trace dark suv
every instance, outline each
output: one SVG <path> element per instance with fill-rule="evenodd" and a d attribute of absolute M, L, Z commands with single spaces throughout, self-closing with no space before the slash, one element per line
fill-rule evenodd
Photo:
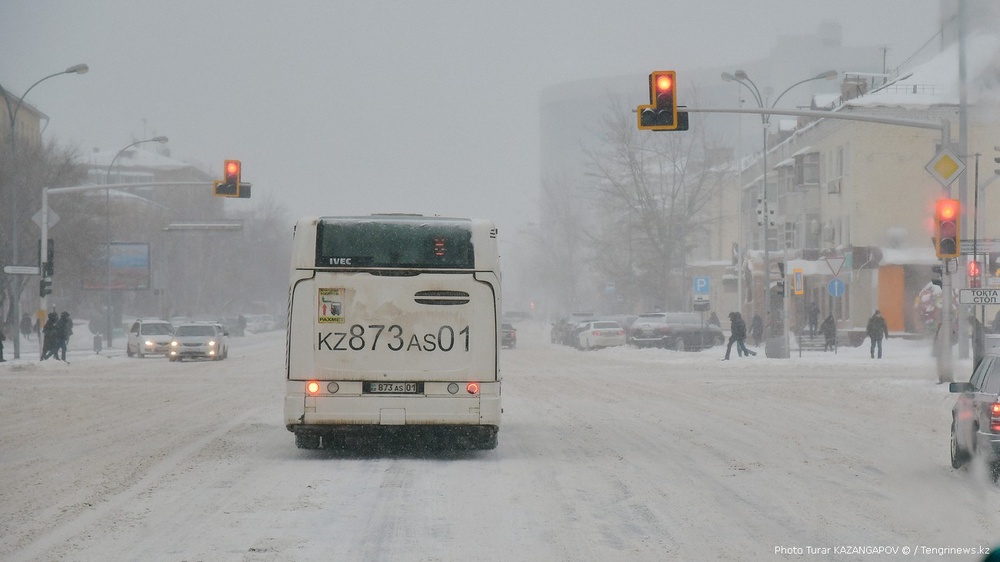
<path fill-rule="evenodd" d="M 968 382 L 954 382 L 949 385 L 950 392 L 959 394 L 952 410 L 951 441 L 951 463 L 954 468 L 960 468 L 975 455 L 981 456 L 986 462 L 993 465 L 993 472 L 996 476 L 1000 457 L 1000 356 L 995 349 L 985 355 Z"/>
<path fill-rule="evenodd" d="M 642 314 L 633 322 L 629 331 L 629 342 L 638 347 L 658 347 L 674 349 L 679 351 L 692 350 L 700 350 L 724 343 L 725 337 L 721 329 L 702 320 L 698 313 L 690 312 L 658 312 Z"/>

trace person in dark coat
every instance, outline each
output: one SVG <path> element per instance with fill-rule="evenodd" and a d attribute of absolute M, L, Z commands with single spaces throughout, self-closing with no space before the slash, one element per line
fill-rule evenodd
<path fill-rule="evenodd" d="M 814 337 L 817 330 L 818 322 L 818 318 L 820 314 L 820 309 L 817 303 L 814 301 L 809 303 L 807 310 L 807 317 L 810 337 Z"/>
<path fill-rule="evenodd" d="M 59 317 L 57 313 L 50 312 L 42 330 L 42 337 L 43 339 L 41 360 L 45 360 L 55 355 L 59 346 L 58 341 L 58 325 Z"/>
<path fill-rule="evenodd" d="M 836 350 L 836 323 L 831 313 L 824 320 L 820 326 L 819 330 L 820 334 L 824 336 L 825 342 L 824 351 Z"/>
<path fill-rule="evenodd" d="M 0 325 L 0 362 L 5 362 L 4 353 L 4 342 L 6 338 L 2 325 Z"/>
<path fill-rule="evenodd" d="M 758 348 L 763 337 L 763 333 L 764 327 L 762 318 L 759 314 L 755 314 L 752 320 L 750 328 L 750 334 L 753 340 L 754 346 Z"/>
<path fill-rule="evenodd" d="M 57 326 L 57 337 L 58 337 L 56 358 L 66 361 L 66 353 L 69 339 L 73 332 L 72 327 L 73 323 L 68 311 L 63 311 L 60 316 Z"/>
<path fill-rule="evenodd" d="M 30 336 L 33 330 L 33 326 L 29 313 L 26 312 L 22 314 L 20 322 L 20 330 L 26 339 L 30 339 Z"/>
<path fill-rule="evenodd" d="M 731 312 L 729 316 L 731 323 L 731 334 L 728 342 L 726 354 L 724 360 L 729 360 L 732 346 L 735 342 L 737 345 L 737 352 L 740 357 L 744 356 L 757 355 L 745 347 L 746 329 L 746 325 L 739 312 Z"/>
<path fill-rule="evenodd" d="M 710 317 L 707 322 L 711 325 L 718 326 L 716 327 L 721 327 L 721 323 L 720 320 L 717 315 L 716 312 L 713 311 L 710 316 Z"/>
<path fill-rule="evenodd" d="M 867 335 L 871 340 L 871 345 L 870 352 L 871 358 L 875 358 L 876 346 L 878 350 L 878 358 L 882 359 L 882 343 L 883 337 L 888 337 L 888 332 L 887 325 L 879 310 L 876 310 L 872 316 L 868 321 L 866 328 Z"/>

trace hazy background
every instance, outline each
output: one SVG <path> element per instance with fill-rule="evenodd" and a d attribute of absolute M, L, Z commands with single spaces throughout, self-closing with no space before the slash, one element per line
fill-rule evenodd
<path fill-rule="evenodd" d="M 939 0 L 875 1 L 871 0 L 623 1 L 368 1 L 244 2 L 112 0 L 0 0 L 0 84 L 19 97 L 37 79 L 81 62 L 90 65 L 89 74 L 56 78 L 37 87 L 25 100 L 50 117 L 44 136 L 82 151 L 118 149 L 135 140 L 166 134 L 174 158 L 199 163 L 219 177 L 223 158 L 242 159 L 244 180 L 254 183 L 254 198 L 274 195 L 296 215 L 413 212 L 493 218 L 507 234 L 535 217 L 539 174 L 539 93 L 552 85 L 588 78 L 636 74 L 638 92 L 645 92 L 644 76 L 654 69 L 735 68 L 742 62 L 767 57 L 778 34 L 815 32 L 822 20 L 841 22 L 844 46 L 886 44 L 889 67 L 897 65 L 934 35 L 939 17 Z"/>

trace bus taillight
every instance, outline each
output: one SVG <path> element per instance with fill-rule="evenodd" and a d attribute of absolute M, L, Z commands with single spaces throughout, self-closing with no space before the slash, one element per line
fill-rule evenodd
<path fill-rule="evenodd" d="M 469 394 L 473 394 L 474 395 L 479 393 L 479 384 L 476 382 L 471 382 L 467 384 L 466 389 Z"/>
<path fill-rule="evenodd" d="M 319 382 L 315 381 L 309 381 L 306 385 L 306 390 L 308 395 L 314 395 L 318 394 L 320 390 L 320 386 Z"/>

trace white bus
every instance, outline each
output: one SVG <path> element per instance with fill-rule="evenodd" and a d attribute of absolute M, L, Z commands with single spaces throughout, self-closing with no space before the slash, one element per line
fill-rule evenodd
<path fill-rule="evenodd" d="M 501 383 L 498 361 L 501 296 L 497 230 L 490 221 L 413 215 L 373 215 L 356 217 L 303 218 L 296 224 L 293 243 L 286 346 L 286 393 L 283 410 L 286 428 L 295 434 L 296 445 L 302 449 L 358 447 L 376 440 L 398 438 L 405 443 L 495 449 L 501 414 Z"/>

